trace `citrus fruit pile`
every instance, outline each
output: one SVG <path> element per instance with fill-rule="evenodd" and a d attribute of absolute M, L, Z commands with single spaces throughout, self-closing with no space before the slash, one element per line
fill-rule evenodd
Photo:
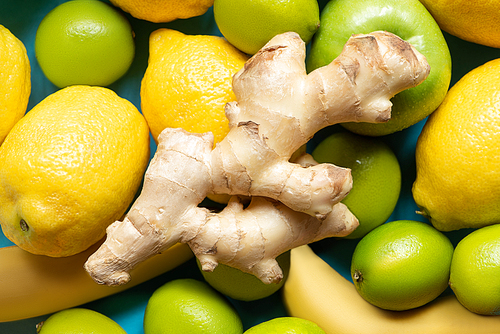
<path fill-rule="evenodd" d="M 398 35 L 424 54 L 432 69 L 425 83 L 393 96 L 391 120 L 382 124 L 350 123 L 322 132 L 304 148 L 319 163 L 328 163 L 351 169 L 354 187 L 342 202 L 359 219 L 359 227 L 346 237 L 310 244 L 320 252 L 334 244 L 349 245 L 341 255 L 348 260 L 347 273 L 360 297 L 381 309 L 401 311 L 424 308 L 449 290 L 470 313 L 500 316 L 500 286 L 496 278 L 500 272 L 500 56 L 500 31 L 496 22 L 500 6 L 497 2 L 404 0 L 395 2 L 387 0 L 163 0 L 70 0 L 36 5 L 44 12 L 31 28 L 9 30 L 7 15 L 0 12 L 0 222 L 4 237 L 30 253 L 54 257 L 66 257 L 80 253 L 102 240 L 109 225 L 122 219 L 139 192 L 158 137 L 165 128 L 181 128 L 189 132 L 214 134 L 216 146 L 230 131 L 224 107 L 235 99 L 231 80 L 274 35 L 292 31 L 307 44 L 306 67 L 309 73 L 335 60 L 349 36 L 383 29 Z M 244 316 L 249 304 L 262 302 L 259 312 L 266 312 L 265 304 L 277 302 L 291 266 L 289 251 L 277 257 L 285 276 L 279 284 L 266 285 L 254 276 L 222 264 L 212 272 L 202 272 L 193 258 L 188 271 L 160 277 L 149 289 L 139 317 L 145 333 L 326 333 L 311 320 L 272 313 L 251 322 Z M 42 334 L 66 333 L 70 330 L 93 334 L 95 327 L 110 333 L 124 333 L 126 328 L 110 316 L 83 307 L 71 308 L 45 316 L 37 331 Z M 467 64 L 467 74 L 457 77 L 452 61 L 463 56 L 447 44 L 452 41 L 479 51 L 491 51 L 492 59 Z M 215 212 L 228 198 L 210 194 L 205 203 Z"/>

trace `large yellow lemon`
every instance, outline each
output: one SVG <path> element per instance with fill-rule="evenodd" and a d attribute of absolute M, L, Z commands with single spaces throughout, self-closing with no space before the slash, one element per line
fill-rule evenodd
<path fill-rule="evenodd" d="M 108 225 L 123 216 L 140 186 L 149 158 L 149 130 L 143 117 L 134 105 L 106 88 L 86 86 L 71 86 L 54 93 L 39 103 L 16 124 L 0 148 L 0 223 L 7 238 L 29 252 L 56 257 L 73 255 L 86 249 L 102 238 Z"/>
<path fill-rule="evenodd" d="M 416 162 L 417 174 L 413 189 L 413 196 L 422 213 L 429 218 L 432 224 L 439 230 L 446 231 L 468 228 L 475 228 L 500 222 L 500 58 L 489 62 L 471 71 L 463 77 L 451 88 L 440 107 L 429 117 L 418 139 L 416 149 Z"/>
<path fill-rule="evenodd" d="M 0 121 L 0 146 L 7 135 L 16 122 L 23 116 L 26 110 L 31 90 L 31 73 L 29 61 L 24 44 L 18 39 L 4 26 L 0 25 Z"/>
<path fill-rule="evenodd" d="M 500 14 L 500 2 L 496 0 L 477 0 L 473 1 L 467 0 L 420 0 L 435 19 L 441 29 L 455 36 L 467 41 L 492 47 L 500 48 L 500 26 L 499 22 Z"/>
<path fill-rule="evenodd" d="M 112 4 L 131 14 L 133 17 L 144 20 L 157 23 L 173 21 L 177 19 L 184 19 L 203 15 L 213 4 L 214 0 L 110 0 Z"/>
<path fill-rule="evenodd" d="M 229 130 L 228 121 L 225 115 L 224 107 L 227 102 L 234 101 L 235 97 L 232 88 L 232 76 L 243 67 L 248 57 L 230 44 L 223 38 L 217 36 L 203 35 L 187 35 L 175 30 L 167 29 L 158 29 L 150 35 L 150 53 L 148 65 L 141 86 L 141 108 L 151 130 L 152 135 L 156 140 L 163 129 L 169 127 L 180 128 L 196 133 L 212 132 L 217 142 L 223 139 Z"/>

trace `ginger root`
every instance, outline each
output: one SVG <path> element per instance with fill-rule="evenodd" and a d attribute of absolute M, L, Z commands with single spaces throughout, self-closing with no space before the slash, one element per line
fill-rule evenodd
<path fill-rule="evenodd" d="M 349 235 L 358 225 L 358 221 L 340 201 L 347 195 L 353 185 L 350 170 L 329 164 L 317 164 L 308 156 L 301 157 L 297 162 L 290 162 L 290 157 L 322 128 L 341 122 L 384 122 L 390 119 L 391 97 L 403 90 L 417 85 L 427 78 L 430 68 L 424 57 L 408 43 L 388 32 L 375 32 L 365 35 L 353 35 L 346 44 L 341 55 L 330 64 L 307 74 L 305 68 L 305 44 L 296 33 L 287 33 L 275 36 L 233 77 L 233 89 L 237 102 L 227 103 L 226 110 L 230 130 L 226 137 L 214 147 L 211 133 L 195 134 L 179 129 L 166 128 L 159 136 L 157 150 L 146 172 L 142 192 L 123 220 L 115 222 L 108 227 L 106 240 L 85 264 L 85 268 L 97 283 L 109 285 L 125 284 L 130 278 L 129 272 L 139 263 L 179 242 L 188 244 L 200 261 L 203 270 L 212 271 L 220 262 L 255 275 L 266 283 L 279 282 L 283 276 L 275 258 L 289 249 L 328 237 Z M 210 193 L 233 195 L 226 208 L 217 214 L 198 205 Z"/>

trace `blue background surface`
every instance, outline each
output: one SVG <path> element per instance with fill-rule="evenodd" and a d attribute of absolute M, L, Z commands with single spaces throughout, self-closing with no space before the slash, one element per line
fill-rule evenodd
<path fill-rule="evenodd" d="M 44 16 L 64 0 L 0 0 L 0 23 L 6 27 L 23 42 L 27 49 L 32 69 L 32 91 L 28 107 L 28 111 L 44 98 L 58 89 L 45 78 L 39 67 L 34 54 L 34 42 L 37 27 Z M 147 302 L 154 290 L 169 280 L 189 277 L 203 279 L 193 259 L 175 269 L 156 278 L 121 293 L 86 304 L 82 306 L 98 311 L 114 319 L 130 334 L 143 334 L 142 324 L 144 311 Z M 109 87 L 122 97 L 131 101 L 140 111 L 140 82 L 147 66 L 148 54 L 148 37 L 151 32 L 161 27 L 172 28 L 188 34 L 200 34 L 221 35 L 214 21 L 212 8 L 204 16 L 162 24 L 156 24 L 140 20 L 127 16 L 136 34 L 136 43 L 137 53 L 131 68 L 124 77 Z M 401 132 L 383 137 L 397 155 L 403 174 L 401 195 L 397 206 L 389 220 L 407 219 L 427 221 L 415 213 L 417 209 L 411 194 L 411 187 L 415 178 L 415 144 L 425 120 Z M 466 42 L 445 33 L 451 51 L 453 65 L 452 84 L 470 70 L 492 59 L 500 57 L 500 50 L 486 47 Z M 242 318 L 245 329 L 263 321 L 286 315 L 279 292 L 267 298 L 252 302 L 242 302 L 231 300 Z M 343 275 L 349 279 L 350 258 L 358 241 L 332 238 L 312 244 L 313 249 Z M 0 324 L 0 334 L 36 333 L 35 326 L 38 322 L 45 320 L 49 315 L 34 318 Z M 334 126 L 320 131 L 310 143 L 310 148 L 338 128 Z M 471 231 L 463 230 L 447 234 L 454 243 Z M 13 244 L 0 233 L 0 248 Z M 320 8 L 328 2 L 319 0 Z M 152 140 L 152 156 L 156 148 Z"/>

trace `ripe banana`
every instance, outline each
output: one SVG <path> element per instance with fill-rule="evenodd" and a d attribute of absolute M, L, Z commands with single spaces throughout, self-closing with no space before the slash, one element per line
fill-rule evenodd
<path fill-rule="evenodd" d="M 434 301 L 420 308 L 404 311 L 387 311 L 376 307 L 365 301 L 357 292 L 354 285 L 337 272 L 318 256 L 314 252 L 308 245 L 291 250 L 291 265 L 288 278 L 283 287 L 283 295 L 285 306 L 290 315 L 314 321 L 328 334 L 385 333 L 437 333 L 441 334 L 446 333 L 500 333 L 500 316 L 483 316 L 470 312 L 461 305 L 453 295 L 438 298 Z"/>
<path fill-rule="evenodd" d="M 16 246 L 0 248 L 0 322 L 13 321 L 47 314 L 79 305 L 120 292 L 159 275 L 172 269 L 190 259 L 193 255 L 189 247 L 185 244 L 178 244 L 158 255 L 154 256 L 137 266 L 131 273 L 132 278 L 130 282 L 120 287 L 112 287 L 100 285 L 94 282 L 84 269 L 83 264 L 91 254 L 97 250 L 99 243 L 86 251 L 73 256 L 60 258 L 53 258 L 29 253 Z"/>

